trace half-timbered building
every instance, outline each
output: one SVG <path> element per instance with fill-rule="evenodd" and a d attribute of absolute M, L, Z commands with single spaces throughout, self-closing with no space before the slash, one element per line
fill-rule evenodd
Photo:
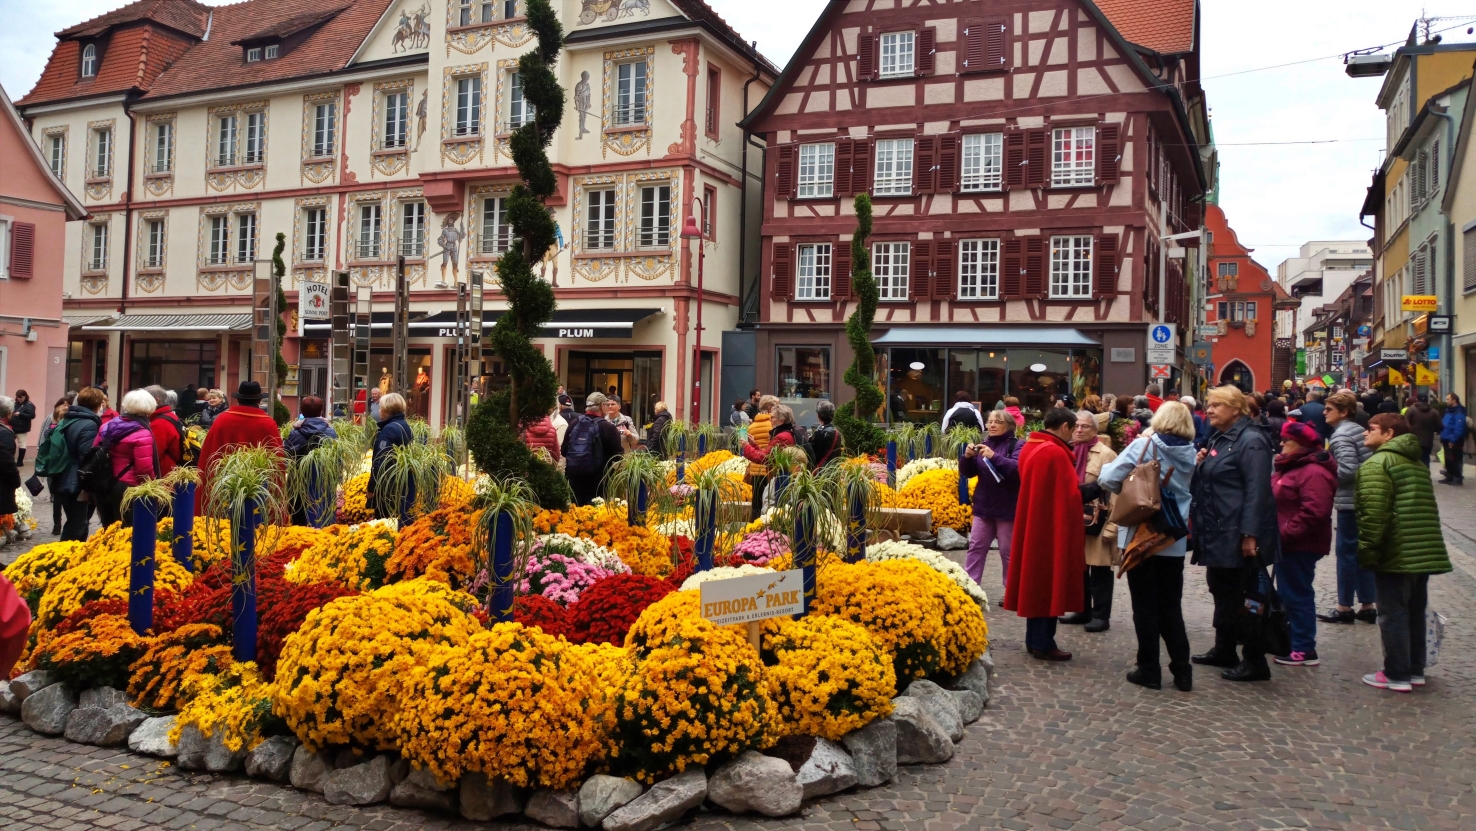
<path fill-rule="evenodd" d="M 1145 356 L 1148 324 L 1169 321 L 1192 331 L 1197 253 L 1202 201 L 1215 169 L 1199 72 L 1198 0 L 835 0 L 827 7 L 774 87 L 744 125 L 768 144 L 755 365 L 758 387 L 775 390 L 803 416 L 818 399 L 839 395 L 842 370 L 852 360 L 843 325 L 857 300 L 850 281 L 855 195 L 871 194 L 876 219 L 869 249 L 880 297 L 872 336 L 891 421 L 937 421 L 959 390 L 988 406 L 1009 395 L 1038 410 L 1062 394 L 1138 393 L 1149 380 Z"/>

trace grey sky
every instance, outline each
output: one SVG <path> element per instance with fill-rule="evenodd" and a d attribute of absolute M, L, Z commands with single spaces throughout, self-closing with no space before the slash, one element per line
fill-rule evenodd
<path fill-rule="evenodd" d="M 1276 69 L 1233 74 L 1402 40 L 1422 11 L 1424 0 L 1203 0 L 1203 70 L 1222 162 L 1221 203 L 1242 241 L 1257 249 L 1256 258 L 1272 269 L 1308 239 L 1366 239 L 1372 233 L 1358 223 L 1357 213 L 1384 146 L 1381 114 L 1372 103 L 1379 81 L 1347 79 L 1340 58 L 1329 58 Z M 68 0 L 64 2 L 0 0 L 0 64 L 0 82 L 15 99 L 33 86 L 51 50 L 55 31 L 124 4 L 124 0 Z M 709 0 L 736 30 L 782 67 L 825 5 L 825 0 Z M 1259 142 L 1313 141 L 1339 139 L 1327 144 L 1247 146 Z M 1430 16 L 1457 13 L 1461 9 L 1429 9 Z M 1447 35 L 1466 37 L 1464 27 Z M 218 6 L 223 0 L 203 0 Z"/>

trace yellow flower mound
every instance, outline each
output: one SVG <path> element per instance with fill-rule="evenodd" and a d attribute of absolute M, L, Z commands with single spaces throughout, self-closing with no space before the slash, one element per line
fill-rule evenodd
<path fill-rule="evenodd" d="M 620 559 L 632 572 L 664 580 L 674 569 L 673 543 L 671 539 L 653 530 L 642 527 L 631 527 L 613 543 L 613 549 Z"/>
<path fill-rule="evenodd" d="M 988 648 L 988 631 L 981 606 L 959 586 L 945 575 L 920 560 L 898 559 L 884 563 L 892 568 L 912 573 L 918 581 L 928 586 L 927 592 L 937 598 L 942 607 L 942 615 L 937 642 L 941 672 L 954 675 L 963 673 L 974 659 L 978 658 Z"/>
<path fill-rule="evenodd" d="M 936 469 L 917 474 L 910 478 L 897 494 L 896 507 L 914 509 L 931 509 L 933 513 L 933 529 L 935 533 L 943 527 L 949 527 L 964 534 L 969 532 L 972 521 L 972 505 L 959 505 L 958 500 L 958 471 L 949 469 Z M 970 479 L 970 495 L 978 479 Z"/>
<path fill-rule="evenodd" d="M 778 707 L 779 731 L 782 735 L 817 736 L 837 741 L 845 735 L 893 712 L 891 700 L 896 694 L 896 679 L 891 656 L 878 647 L 866 630 L 856 624 L 831 616 L 811 614 L 798 620 L 778 618 L 762 639 L 770 694 Z"/>
<path fill-rule="evenodd" d="M 818 570 L 816 597 L 810 613 L 836 616 L 860 625 L 868 632 L 875 643 L 891 657 L 898 684 L 937 673 L 942 659 L 941 641 L 943 637 L 944 607 L 936 582 L 925 577 L 923 572 L 932 572 L 927 566 L 901 561 L 888 561 L 880 563 L 834 563 Z"/>
<path fill-rule="evenodd" d="M 439 501 L 439 508 L 461 508 L 466 506 L 476 497 L 476 489 L 472 484 L 456 476 L 448 476 L 442 479 Z"/>
<path fill-rule="evenodd" d="M 387 562 L 394 552 L 397 535 L 394 529 L 380 523 L 367 523 L 352 531 L 344 531 L 326 538 L 306 549 L 286 568 L 285 579 L 294 584 L 315 584 L 329 582 L 337 582 L 349 588 L 364 591 L 379 587 L 384 582 Z"/>
<path fill-rule="evenodd" d="M 772 743 L 775 706 L 768 694 L 762 663 L 744 635 L 734 627 L 718 627 L 697 616 L 699 601 L 696 592 L 675 592 L 648 608 L 633 627 L 627 642 L 634 665 L 617 698 L 615 737 L 619 750 L 618 769 L 649 784 L 691 767 L 704 765 L 715 756 L 731 756 Z"/>
<path fill-rule="evenodd" d="M 224 731 L 223 744 L 233 752 L 248 751 L 265 741 L 264 731 L 272 722 L 272 699 L 275 693 L 275 685 L 263 680 L 254 661 L 232 665 L 219 674 L 190 674 L 185 677 L 181 694 L 184 702 L 169 738 L 176 743 L 184 726 L 195 725 L 205 737 L 214 736 L 217 731 Z"/>
<path fill-rule="evenodd" d="M 329 542 L 339 535 L 344 526 L 332 526 L 322 529 L 294 525 L 282 527 L 274 527 L 261 532 L 260 539 L 271 548 L 264 552 L 258 547 L 257 558 L 263 559 L 285 551 L 301 552 L 311 547 Z"/>
<path fill-rule="evenodd" d="M 38 545 L 21 555 L 12 563 L 3 569 L 4 576 L 14 585 L 17 592 L 29 605 L 33 614 L 37 609 L 40 599 L 50 581 L 68 569 L 80 563 L 85 555 L 86 545 L 80 542 L 57 542 Z"/>
<path fill-rule="evenodd" d="M 128 599 L 129 567 L 131 559 L 131 530 L 115 524 L 88 541 L 82 562 L 54 577 L 48 584 L 41 598 L 32 633 L 51 629 L 73 612 L 90 601 L 101 599 Z M 175 561 L 170 553 L 167 540 L 160 540 L 155 547 L 155 591 L 177 591 L 193 583 L 193 576 Z"/>
<path fill-rule="evenodd" d="M 367 471 L 353 477 L 343 486 L 342 493 L 343 504 L 338 513 L 338 521 L 344 524 L 358 524 L 374 519 L 374 512 L 367 502 L 367 491 L 370 475 Z"/>
<path fill-rule="evenodd" d="M 504 777 L 517 786 L 561 789 L 575 786 L 612 751 L 609 729 L 613 719 L 613 702 L 600 691 L 602 680 L 596 665 L 599 653 L 575 647 L 564 640 L 516 623 L 504 623 L 471 635 L 463 645 L 441 645 L 428 654 L 425 665 L 416 667 L 406 687 L 408 694 L 397 727 L 403 737 L 400 753 L 444 782 L 455 781 L 471 770 Z"/>
<path fill-rule="evenodd" d="M 57 680 L 77 688 L 105 686 L 121 687 L 127 684 L 130 664 L 142 655 L 148 646 L 148 640 L 135 634 L 124 615 L 100 615 L 85 621 L 74 630 L 47 640 L 38 646 L 36 652 L 36 668 L 53 672 Z"/>
<path fill-rule="evenodd" d="M 189 676 L 221 672 L 233 664 L 232 652 L 221 629 L 211 624 L 189 624 L 153 639 L 144 654 L 132 663 L 127 693 L 136 706 L 157 711 L 177 710 L 182 701 L 180 694 L 183 683 Z"/>
<path fill-rule="evenodd" d="M 732 463 L 740 457 L 728 450 L 724 449 L 710 452 L 687 464 L 685 468 L 685 482 L 689 484 L 695 482 L 697 476 L 709 469 L 728 463 Z M 675 480 L 675 469 L 673 468 L 669 482 L 672 486 L 677 484 Z"/>
<path fill-rule="evenodd" d="M 406 580 L 424 576 L 458 587 L 466 585 L 475 577 L 477 555 L 473 550 L 475 532 L 482 513 L 465 507 L 438 509 L 416 520 L 399 531 L 394 547 L 394 552 L 385 566 L 386 575 L 396 580 Z"/>

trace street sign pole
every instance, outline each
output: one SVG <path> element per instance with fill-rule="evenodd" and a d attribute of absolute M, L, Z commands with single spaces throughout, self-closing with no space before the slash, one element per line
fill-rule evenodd
<path fill-rule="evenodd" d="M 457 295 L 455 357 L 455 379 L 452 400 L 452 412 L 446 423 L 464 425 L 469 397 L 468 387 L 469 381 L 468 352 L 469 329 L 470 325 L 468 305 L 469 295 L 468 287 L 465 283 L 457 282 Z"/>

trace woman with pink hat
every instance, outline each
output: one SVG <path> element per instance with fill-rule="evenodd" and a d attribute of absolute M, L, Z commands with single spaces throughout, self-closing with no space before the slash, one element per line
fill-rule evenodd
<path fill-rule="evenodd" d="M 1281 452 L 1274 461 L 1272 483 L 1283 557 L 1276 569 L 1276 590 L 1286 611 L 1291 638 L 1291 654 L 1273 658 L 1277 663 L 1286 666 L 1317 666 L 1315 599 L 1313 587 L 1316 564 L 1331 549 L 1333 500 L 1337 489 L 1337 464 L 1323 446 L 1321 435 L 1310 424 L 1288 421 L 1281 428 Z"/>

